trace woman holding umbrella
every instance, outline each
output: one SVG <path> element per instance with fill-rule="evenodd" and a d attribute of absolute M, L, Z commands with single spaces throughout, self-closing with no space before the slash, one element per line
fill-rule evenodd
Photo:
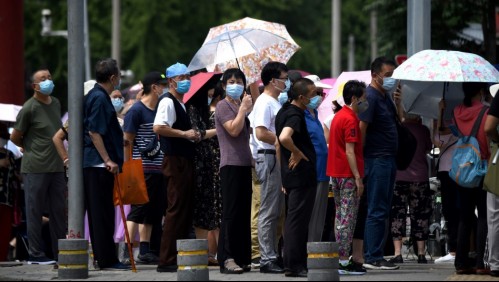
<path fill-rule="evenodd" d="M 252 156 L 249 145 L 250 135 L 250 125 L 247 115 L 252 110 L 252 100 L 251 96 L 243 93 L 246 86 L 246 77 L 240 69 L 229 69 L 223 74 L 222 87 L 225 91 L 227 97 L 217 104 L 215 121 L 218 139 L 220 144 L 220 174 L 223 204 L 222 221 L 218 252 L 221 273 L 232 274 L 240 274 L 251 269 L 251 236 L 250 225 L 252 190 Z"/>

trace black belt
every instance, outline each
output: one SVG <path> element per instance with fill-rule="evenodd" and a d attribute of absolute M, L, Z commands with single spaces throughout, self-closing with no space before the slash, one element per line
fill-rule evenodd
<path fill-rule="evenodd" d="M 276 155 L 276 150 L 258 150 L 258 154 L 269 154 Z"/>

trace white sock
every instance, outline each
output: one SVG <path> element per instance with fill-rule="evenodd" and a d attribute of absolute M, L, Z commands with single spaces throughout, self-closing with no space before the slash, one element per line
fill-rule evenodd
<path fill-rule="evenodd" d="M 341 265 L 346 266 L 349 264 L 349 260 L 341 260 L 339 261 Z"/>

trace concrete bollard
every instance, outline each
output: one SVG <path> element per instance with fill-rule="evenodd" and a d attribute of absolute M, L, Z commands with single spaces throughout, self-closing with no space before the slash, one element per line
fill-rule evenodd
<path fill-rule="evenodd" d="M 59 240 L 59 254 L 58 258 L 59 264 L 58 275 L 58 279 L 68 280 L 69 279 L 88 279 L 88 241 L 79 239 L 71 239 L 69 240 Z"/>
<path fill-rule="evenodd" d="M 308 243 L 307 247 L 308 253 L 307 265 L 308 269 L 308 281 L 340 281 L 339 276 L 338 270 L 339 266 L 339 261 L 338 244 L 331 242 L 316 242 L 312 243 Z"/>
<path fill-rule="evenodd" d="M 208 256 L 208 240 L 177 240 L 177 253 L 178 251 L 177 262 L 178 267 L 177 274 L 177 281 L 209 281 Z"/>

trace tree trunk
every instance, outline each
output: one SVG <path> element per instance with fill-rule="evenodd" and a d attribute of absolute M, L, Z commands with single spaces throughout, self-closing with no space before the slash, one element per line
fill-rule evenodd
<path fill-rule="evenodd" d="M 482 8 L 483 13 L 482 18 L 482 23 L 484 39 L 484 51 L 486 59 L 493 64 L 495 64 L 497 59 L 496 34 L 496 4 L 497 0 L 484 0 Z"/>

